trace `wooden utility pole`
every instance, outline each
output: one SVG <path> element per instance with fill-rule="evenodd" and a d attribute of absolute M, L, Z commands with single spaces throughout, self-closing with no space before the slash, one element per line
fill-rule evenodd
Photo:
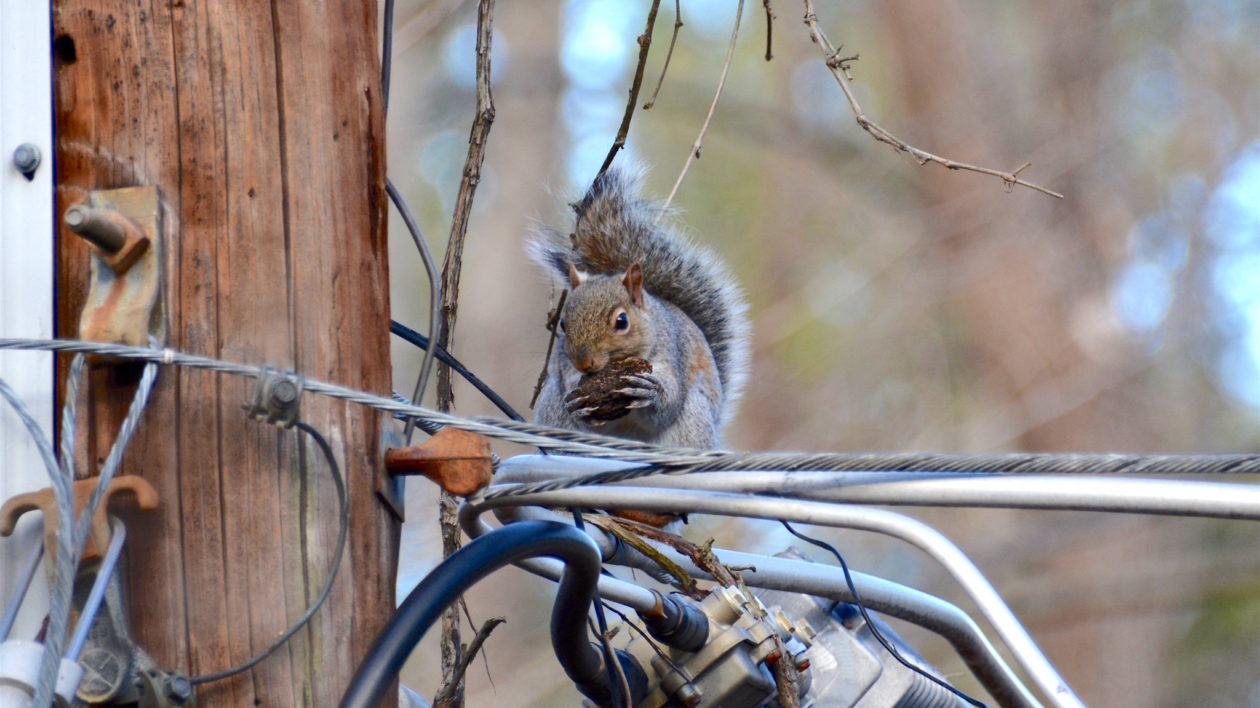
<path fill-rule="evenodd" d="M 164 238 L 163 291 L 169 346 L 181 351 L 279 368 L 377 393 L 390 392 L 384 137 L 375 2 L 368 1 L 53 0 L 56 152 L 58 215 L 90 190 L 149 185 L 160 188 Z M 254 386 L 250 380 L 166 366 L 120 472 L 146 478 L 159 492 L 162 507 L 128 528 L 126 577 L 133 636 L 161 665 L 199 675 L 231 667 L 269 645 L 314 599 L 326 577 L 338 532 L 337 496 L 320 451 L 303 436 L 248 419 L 242 409 Z M 373 475 L 380 466 L 380 417 L 370 409 L 306 395 L 301 416 L 330 441 L 348 479 L 351 539 L 331 597 L 307 628 L 253 670 L 197 688 L 202 705 L 335 705 L 373 639 L 393 611 L 399 525 L 375 496 Z M 94 474 L 105 457 L 135 387 L 107 364 L 94 369 L 81 406 L 79 453 L 83 469 Z M 62 227 L 58 241 L 59 332 L 76 337 L 88 280 L 88 251 L 83 242 Z"/>

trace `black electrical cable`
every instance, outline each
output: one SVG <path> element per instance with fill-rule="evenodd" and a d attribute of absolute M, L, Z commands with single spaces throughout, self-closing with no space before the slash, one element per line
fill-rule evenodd
<path fill-rule="evenodd" d="M 628 697 L 629 687 L 624 675 L 618 671 L 620 664 L 614 661 L 613 651 L 607 642 L 608 632 L 608 626 L 602 600 L 599 595 L 597 583 L 593 599 L 598 630 L 605 659 L 608 668 L 610 685 L 618 685 L 622 690 L 611 692 L 615 698 L 612 704 L 613 708 L 621 708 Z M 575 528 L 580 531 L 585 532 L 582 516 L 579 510 L 573 508 L 572 513 Z M 601 558 L 601 575 L 602 571 L 602 556 Z"/>
<path fill-rule="evenodd" d="M 389 103 L 392 66 L 394 13 L 395 0 L 385 0 L 383 11 L 383 25 L 384 29 L 382 46 L 381 71 L 382 97 L 384 110 L 387 114 Z"/>
<path fill-rule="evenodd" d="M 340 505 L 339 517 L 340 525 L 337 543 L 328 577 L 316 600 L 309 606 L 305 613 L 269 646 L 246 661 L 227 669 L 189 678 L 192 684 L 208 683 L 224 679 L 248 670 L 262 661 L 282 646 L 295 634 L 307 624 L 327 599 L 333 587 L 346 545 L 349 525 L 349 509 L 345 483 L 331 447 L 319 432 L 303 421 L 298 421 L 295 426 L 311 437 L 320 448 L 328 463 L 338 494 Z"/>
<path fill-rule="evenodd" d="M 597 546 L 587 535 L 568 524 L 551 521 L 524 521 L 501 528 L 474 540 L 453 554 L 426 576 L 401 604 L 360 665 L 341 702 L 342 708 L 376 708 L 395 679 L 404 662 L 430 626 L 453 601 L 499 567 L 537 556 L 549 556 L 565 561 L 565 570 L 560 580 L 551 618 L 551 639 L 557 658 L 568 676 L 581 687 L 595 688 L 605 673 L 601 653 L 591 642 L 585 628 L 585 621 L 593 598 L 601 567 L 601 557 Z"/>
<path fill-rule="evenodd" d="M 439 345 L 435 349 L 436 358 L 449 366 L 463 377 L 506 415 L 519 422 L 526 422 L 524 418 L 498 394 L 474 374 L 465 367 L 444 348 Z M 428 350 L 430 341 L 428 337 L 396 321 L 391 320 L 390 327 L 391 333 L 423 350 Z M 420 402 L 414 402 L 417 406 Z"/>
<path fill-rule="evenodd" d="M 784 527 L 794 536 L 806 542 L 828 551 L 837 559 L 845 577 L 846 583 L 867 626 L 878 642 L 902 665 L 946 689 L 968 704 L 982 708 L 987 708 L 985 704 L 907 660 L 880 632 L 861 599 L 852 578 L 847 564 L 837 549 L 827 542 L 811 537 L 799 532 L 786 520 L 780 520 Z"/>

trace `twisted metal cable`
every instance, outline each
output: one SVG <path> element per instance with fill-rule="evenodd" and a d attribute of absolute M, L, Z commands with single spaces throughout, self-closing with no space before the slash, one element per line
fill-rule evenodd
<path fill-rule="evenodd" d="M 69 622 L 70 597 L 72 588 L 73 564 L 72 541 L 74 513 L 72 491 L 69 478 L 62 474 L 52 445 L 23 400 L 4 380 L 0 378 L 0 396 L 6 400 L 21 420 L 35 443 L 49 475 L 58 512 L 56 579 L 50 601 L 49 623 L 45 638 L 45 649 L 41 664 L 33 705 L 50 705 L 60 665 L 60 657 Z"/>
<path fill-rule="evenodd" d="M 123 422 L 98 477 L 98 481 L 77 521 L 74 532 L 74 556 L 76 560 L 83 552 L 91 525 L 92 519 L 120 465 L 124 454 L 137 427 L 141 416 L 146 408 L 158 374 L 157 364 L 150 363 L 145 366 L 138 386 Z"/>
<path fill-rule="evenodd" d="M 500 440 L 556 452 L 636 464 L 632 468 L 571 479 L 483 492 L 479 498 L 526 494 L 596 484 L 609 484 L 661 474 L 682 474 L 705 471 L 752 470 L 864 472 L 976 472 L 1014 474 L 1030 473 L 1071 475 L 1094 474 L 1161 475 L 1260 474 L 1260 454 L 1199 454 L 1175 455 L 1016 453 L 984 454 L 898 453 L 748 453 L 671 449 L 638 442 L 494 418 L 460 418 L 319 380 L 305 379 L 304 386 L 307 391 L 378 409 L 402 419 L 412 419 L 435 426 L 448 426 Z M 255 378 L 263 369 L 165 349 L 154 349 L 65 340 L 0 339 L 0 349 L 15 349 L 87 352 L 202 369 Z"/>

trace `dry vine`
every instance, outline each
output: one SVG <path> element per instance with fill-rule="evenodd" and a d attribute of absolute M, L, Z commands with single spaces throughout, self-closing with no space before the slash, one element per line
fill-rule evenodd
<path fill-rule="evenodd" d="M 804 22 L 809 28 L 812 41 L 819 46 L 824 55 L 826 64 L 839 84 L 851 108 L 860 127 L 878 141 L 891 146 L 895 149 L 908 155 L 920 165 L 935 163 L 951 170 L 963 170 L 999 177 L 1009 192 L 1016 184 L 1062 200 L 1063 195 L 1019 178 L 1019 174 L 1032 163 L 1026 163 L 1013 171 L 1007 172 L 950 160 L 910 145 L 865 116 L 848 83 L 852 78 L 849 73 L 850 63 L 858 59 L 857 55 L 841 57 L 840 48 L 833 45 L 819 27 L 812 0 L 804 0 L 805 12 Z"/>
<path fill-rule="evenodd" d="M 665 214 L 694 159 L 699 158 L 702 143 L 720 98 L 732 63 L 745 0 L 738 0 L 737 14 L 733 28 L 723 68 L 715 95 L 699 134 L 688 155 L 687 159 L 656 220 L 658 223 Z"/>
<path fill-rule="evenodd" d="M 476 57 L 476 99 L 475 116 L 470 132 L 469 147 L 458 194 L 442 271 L 442 317 L 438 346 L 450 351 L 458 304 L 458 294 L 463 251 L 469 218 L 484 159 L 485 146 L 494 116 L 490 79 L 490 61 L 494 0 L 480 0 L 478 7 Z M 443 613 L 441 646 L 443 683 L 438 693 L 444 700 L 436 705 L 463 706 L 462 672 L 458 670 L 462 662 L 459 629 L 459 616 L 453 606 Z M 448 557 L 460 548 L 461 538 L 457 517 L 458 502 L 454 496 L 442 491 L 439 500 L 439 517 L 444 557 Z M 449 412 L 453 406 L 450 366 L 438 364 L 437 402 L 439 411 Z"/>
<path fill-rule="evenodd" d="M 650 99 L 643 106 L 644 111 L 652 108 L 658 96 L 671 60 L 676 43 L 679 31 L 683 25 L 681 18 L 681 0 L 676 0 L 675 5 L 676 18 L 670 43 L 661 71 L 657 84 Z"/>

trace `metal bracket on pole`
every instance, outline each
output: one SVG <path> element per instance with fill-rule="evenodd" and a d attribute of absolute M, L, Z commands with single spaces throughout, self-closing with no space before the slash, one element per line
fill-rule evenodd
<path fill-rule="evenodd" d="M 157 186 L 143 186 L 109 190 L 96 190 L 89 193 L 90 203 L 71 206 L 63 216 L 64 226 L 89 243 L 91 252 L 89 293 L 80 318 L 79 337 L 84 340 L 149 347 L 151 336 L 163 345 L 167 337 L 161 287 L 163 256 L 160 201 Z"/>

